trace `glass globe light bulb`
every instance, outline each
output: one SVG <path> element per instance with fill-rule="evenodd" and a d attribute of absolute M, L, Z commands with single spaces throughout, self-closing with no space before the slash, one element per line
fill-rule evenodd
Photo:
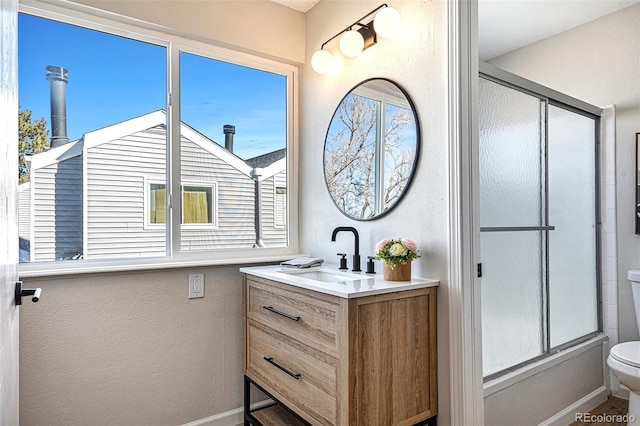
<path fill-rule="evenodd" d="M 315 52 L 312 57 L 311 62 L 312 68 L 319 74 L 326 74 L 332 69 L 334 61 L 332 54 L 328 51 L 322 49 Z"/>
<path fill-rule="evenodd" d="M 354 30 L 350 30 L 345 32 L 344 32 L 340 38 L 340 42 L 339 43 L 341 52 L 347 57 L 352 58 L 358 56 L 362 51 L 364 47 L 364 40 L 362 36 L 358 31 Z"/>
<path fill-rule="evenodd" d="M 395 8 L 387 7 L 378 11 L 374 19 L 374 29 L 377 35 L 383 38 L 390 38 L 395 36 L 400 31 L 401 25 L 401 18 L 399 13 Z"/>

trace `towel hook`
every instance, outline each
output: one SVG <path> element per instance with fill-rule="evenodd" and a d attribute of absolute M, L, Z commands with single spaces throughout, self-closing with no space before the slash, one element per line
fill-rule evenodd
<path fill-rule="evenodd" d="M 34 303 L 39 301 L 40 296 L 41 292 L 41 288 L 31 289 L 23 289 L 22 286 L 23 285 L 22 281 L 17 281 L 15 288 L 15 305 L 22 305 L 22 297 L 27 296 L 33 295 L 32 300 Z"/>

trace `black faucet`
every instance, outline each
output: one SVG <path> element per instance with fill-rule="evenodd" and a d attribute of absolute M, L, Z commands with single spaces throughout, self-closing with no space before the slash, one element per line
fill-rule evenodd
<path fill-rule="evenodd" d="M 355 228 L 351 227 L 338 227 L 333 230 L 331 241 L 335 242 L 338 232 L 344 231 L 348 231 L 353 232 L 355 239 L 355 245 L 353 259 L 353 265 L 352 271 L 357 272 L 361 272 L 361 264 L 359 250 L 359 236 L 358 232 Z"/>

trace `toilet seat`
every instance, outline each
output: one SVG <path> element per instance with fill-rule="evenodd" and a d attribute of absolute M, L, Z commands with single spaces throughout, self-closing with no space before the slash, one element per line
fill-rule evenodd
<path fill-rule="evenodd" d="M 633 341 L 631 342 L 626 342 L 618 344 L 613 347 L 610 352 L 610 356 L 616 360 L 622 363 L 635 367 L 640 368 L 640 341 Z"/>

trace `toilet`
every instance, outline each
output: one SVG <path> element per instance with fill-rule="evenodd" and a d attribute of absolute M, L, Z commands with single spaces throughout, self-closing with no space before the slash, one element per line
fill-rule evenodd
<path fill-rule="evenodd" d="M 633 341 L 617 344 L 611 350 L 607 362 L 612 372 L 618 379 L 621 384 L 630 390 L 629 401 L 629 418 L 640 419 L 640 341 Z M 628 270 L 628 278 L 631 282 L 636 318 L 638 326 L 640 327 L 640 270 Z"/>

